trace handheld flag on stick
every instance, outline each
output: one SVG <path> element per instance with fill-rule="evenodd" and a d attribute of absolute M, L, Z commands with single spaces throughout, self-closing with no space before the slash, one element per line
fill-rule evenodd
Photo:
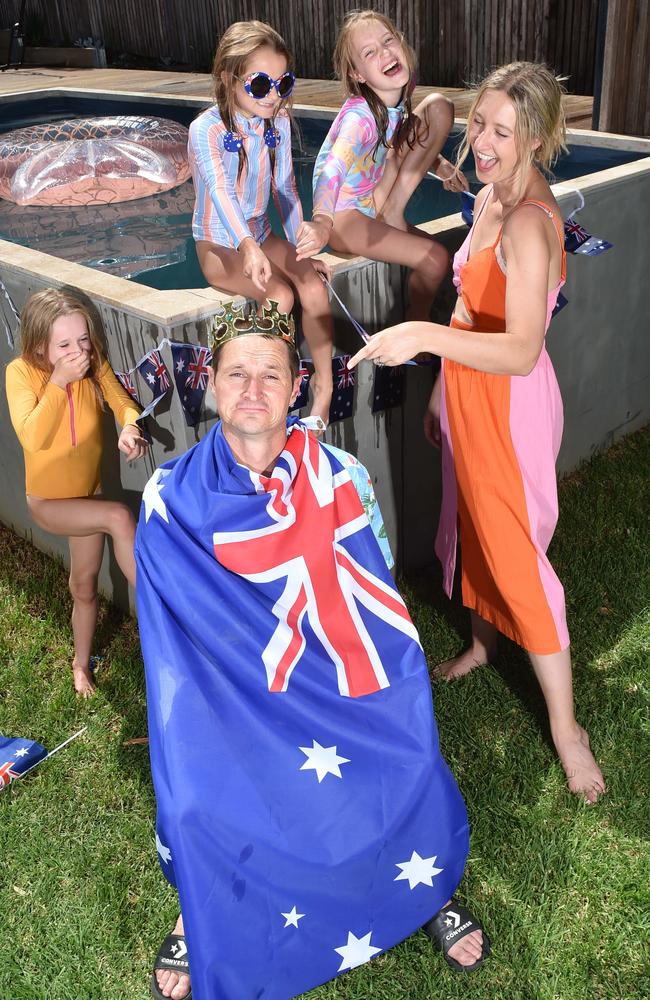
<path fill-rule="evenodd" d="M 48 753 L 45 747 L 35 741 L 22 738 L 12 738 L 0 736 L 0 779 L 0 789 L 7 787 L 11 782 L 23 777 L 44 760 L 48 759 L 72 741 L 85 732 L 87 727 L 84 727 L 64 741 Z"/>

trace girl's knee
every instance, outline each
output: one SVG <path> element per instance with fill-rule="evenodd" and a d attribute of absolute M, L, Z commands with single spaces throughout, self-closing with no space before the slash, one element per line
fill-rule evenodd
<path fill-rule="evenodd" d="M 74 602 L 84 604 L 91 604 L 97 599 L 97 575 L 93 574 L 76 572 L 71 572 L 69 579 L 69 589 Z"/>
<path fill-rule="evenodd" d="M 107 524 L 109 532 L 112 537 L 118 537 L 123 538 L 135 535 L 135 520 L 129 508 L 124 504 L 111 502 L 109 511 L 107 509 Z"/>
<path fill-rule="evenodd" d="M 424 118 L 428 125 L 438 131 L 442 128 L 448 132 L 453 124 L 454 118 L 454 104 L 450 99 L 441 94 L 433 93 L 424 98 L 419 107 L 419 111 L 420 117 Z"/>
<path fill-rule="evenodd" d="M 450 256 L 447 250 L 439 243 L 432 242 L 425 257 L 417 268 L 412 271 L 414 280 L 424 278 L 430 280 L 434 280 L 437 284 L 445 275 L 449 267 L 450 260 Z"/>
<path fill-rule="evenodd" d="M 320 315 L 329 311 L 329 298 L 327 289 L 319 274 L 314 271 L 313 275 L 309 275 L 298 287 L 298 293 L 301 305 L 306 312 Z"/>
<path fill-rule="evenodd" d="M 267 300 L 272 300 L 277 302 L 279 311 L 287 314 L 292 311 L 294 303 L 294 295 L 291 287 L 284 282 L 277 281 L 270 281 L 267 287 Z"/>

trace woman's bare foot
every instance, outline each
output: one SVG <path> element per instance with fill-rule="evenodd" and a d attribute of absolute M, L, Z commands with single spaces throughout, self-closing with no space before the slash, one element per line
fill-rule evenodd
<path fill-rule="evenodd" d="M 575 794 L 582 794 L 587 804 L 595 804 L 601 795 L 607 791 L 603 775 L 590 749 L 588 733 L 576 723 L 576 728 L 567 734 L 553 732 L 553 740 L 567 778 L 567 783 L 570 791 Z"/>
<path fill-rule="evenodd" d="M 468 649 L 458 656 L 442 662 L 433 671 L 435 677 L 450 681 L 457 679 L 469 673 L 473 670 L 490 662 L 496 654 L 496 646 L 489 647 L 474 636 L 472 643 Z"/>
<path fill-rule="evenodd" d="M 75 661 L 73 661 L 72 669 L 73 673 L 73 682 L 76 693 L 85 699 L 91 697 L 96 691 L 96 685 L 95 685 L 89 663 L 79 664 Z"/>
<path fill-rule="evenodd" d="M 172 1000 L 183 1000 L 189 994 L 191 987 L 190 976 L 167 970 L 156 970 L 155 974 L 159 989 L 164 997 L 172 998 Z M 180 915 L 172 932 L 175 934 L 184 935 L 184 929 L 182 915 Z"/>

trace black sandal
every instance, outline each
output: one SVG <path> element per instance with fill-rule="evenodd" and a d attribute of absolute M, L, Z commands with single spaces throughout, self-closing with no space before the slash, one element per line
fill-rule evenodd
<path fill-rule="evenodd" d="M 442 951 L 445 960 L 455 971 L 464 972 L 472 972 L 478 969 L 491 952 L 490 940 L 480 924 L 465 907 L 452 899 L 451 903 L 440 911 L 423 928 L 437 949 Z M 450 948 L 463 938 L 476 930 L 482 930 L 482 956 L 470 965 L 463 965 L 448 954 Z"/>
<path fill-rule="evenodd" d="M 151 983 L 151 993 L 156 1000 L 170 1000 L 159 990 L 156 974 L 157 970 L 171 971 L 189 976 L 189 965 L 187 957 L 187 949 L 184 935 L 171 933 L 164 940 L 155 959 Z M 192 994 L 191 989 L 182 1000 L 191 1000 Z"/>

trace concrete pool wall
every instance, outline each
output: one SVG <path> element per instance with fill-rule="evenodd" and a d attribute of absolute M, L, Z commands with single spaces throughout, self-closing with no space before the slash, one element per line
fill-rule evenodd
<path fill-rule="evenodd" d="M 588 231 L 613 243 L 615 248 L 595 258 L 569 256 L 566 296 L 570 304 L 553 320 L 547 345 L 557 371 L 565 405 L 565 434 L 559 462 L 559 473 L 567 473 L 590 455 L 650 420 L 650 334 L 646 299 L 648 266 L 647 235 L 650 230 L 650 157 L 569 182 L 582 191 L 587 204 L 578 219 Z M 366 364 L 359 369 L 353 418 L 331 426 L 325 439 L 356 453 L 371 472 L 392 545 L 402 569 L 431 563 L 439 497 L 439 457 L 422 438 L 422 416 L 431 386 L 430 369 L 406 369 L 404 406 L 376 415 L 371 414 L 373 367 Z M 113 368 L 128 369 L 164 337 L 184 343 L 206 343 L 208 323 L 224 297 L 210 288 L 173 292 L 159 291 L 0 240 L 0 278 L 19 312 L 31 292 L 53 285 L 74 287 L 95 304 L 102 322 Z M 207 394 L 202 422 L 195 429 L 187 428 L 176 391 L 157 411 L 150 428 L 155 439 L 148 459 L 130 467 L 109 444 L 117 440 L 110 413 L 106 418 L 107 440 L 103 481 L 106 495 L 125 499 L 137 513 L 142 487 L 156 466 L 195 443 L 215 418 Z M 330 257 L 336 291 L 370 332 L 402 320 L 404 304 L 402 269 L 365 260 Z M 10 425 L 4 391 L 1 395 L 0 520 L 44 550 L 68 558 L 66 541 L 40 532 L 29 519 L 25 505 L 23 455 Z M 19 350 L 17 325 L 6 298 L 0 293 L 0 360 L 3 369 Z M 439 238 L 453 254 L 467 232 L 458 214 L 424 224 L 421 228 Z M 650 142 L 577 132 L 571 134 L 571 141 L 638 149 L 640 157 L 650 155 Z M 100 583 L 104 592 L 124 604 L 127 592 L 111 557 L 105 557 Z M 336 354 L 354 351 L 358 346 L 357 336 L 334 303 Z M 448 279 L 435 307 L 434 318 L 446 323 L 453 303 L 453 289 Z M 564 192 L 569 185 L 557 185 L 558 199 L 566 214 L 575 206 L 575 196 Z M 17 345 L 11 348 L 3 331 L 3 317 Z M 171 355 L 163 353 L 171 371 Z"/>

